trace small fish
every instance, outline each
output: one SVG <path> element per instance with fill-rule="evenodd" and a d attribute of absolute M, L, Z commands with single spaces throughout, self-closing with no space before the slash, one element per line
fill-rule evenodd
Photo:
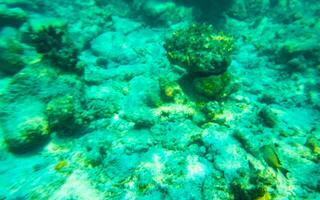
<path fill-rule="evenodd" d="M 269 144 L 270 145 L 265 145 L 261 148 L 261 152 L 266 163 L 276 171 L 279 170 L 287 179 L 287 174 L 289 171 L 287 169 L 283 168 L 276 152 L 274 146 Z"/>

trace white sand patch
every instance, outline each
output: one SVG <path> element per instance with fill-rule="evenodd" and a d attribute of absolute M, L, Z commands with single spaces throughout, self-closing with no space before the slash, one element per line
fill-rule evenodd
<path fill-rule="evenodd" d="M 86 172 L 80 170 L 76 170 L 69 176 L 65 183 L 61 186 L 59 190 L 54 193 L 50 199 L 51 200 L 76 199 L 79 200 L 98 200 L 103 199 L 103 195 L 97 190 L 93 187 L 88 179 L 88 176 Z"/>

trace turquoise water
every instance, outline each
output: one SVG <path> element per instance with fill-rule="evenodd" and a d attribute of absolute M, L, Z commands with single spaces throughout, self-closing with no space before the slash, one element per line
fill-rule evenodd
<path fill-rule="evenodd" d="M 227 0 L 188 0 L 119 0 L 57 1 L 0 0 L 0 200 L 48 199 L 53 200 L 147 199 L 208 200 L 251 200 L 320 199 L 320 80 L 319 76 L 320 70 L 320 3 L 315 0 Z"/>

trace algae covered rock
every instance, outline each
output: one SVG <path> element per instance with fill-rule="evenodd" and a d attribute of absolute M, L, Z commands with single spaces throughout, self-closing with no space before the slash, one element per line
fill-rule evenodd
<path fill-rule="evenodd" d="M 1 117 L 0 121 L 4 131 L 4 139 L 7 144 L 10 151 L 17 153 L 25 153 L 31 150 L 36 149 L 39 147 L 45 142 L 49 135 L 49 130 L 48 121 L 45 115 L 43 110 L 44 104 L 38 100 L 33 98 L 28 98 L 26 96 L 24 100 L 18 100 L 14 102 L 9 103 L 2 107 Z"/>
<path fill-rule="evenodd" d="M 1 71 L 8 74 L 13 74 L 21 70 L 26 64 L 26 59 L 23 54 L 24 54 L 24 49 L 22 44 L 18 41 L 12 38 L 6 38 L 8 39 L 4 39 L 0 40 L 0 71 Z"/>
<path fill-rule="evenodd" d="M 278 118 L 277 116 L 269 107 L 265 106 L 259 111 L 258 115 L 261 120 L 265 126 L 272 128 L 275 127 L 278 123 Z"/>
<path fill-rule="evenodd" d="M 30 149 L 36 148 L 39 144 L 43 143 L 44 139 L 46 139 L 49 135 L 49 129 L 48 122 L 46 118 L 42 116 L 38 116 L 40 117 L 34 117 L 26 120 L 21 123 L 17 126 L 17 130 L 10 134 L 5 137 L 5 140 L 8 145 L 9 149 L 14 152 L 23 153 Z"/>
<path fill-rule="evenodd" d="M 28 17 L 26 12 L 20 8 L 9 8 L 2 4 L 0 4 L 0 18 L 1 24 L 0 22 L 0 27 L 5 26 L 9 26 L 18 27 L 24 23 L 25 21 L 26 23 L 27 17 Z"/>
<path fill-rule="evenodd" d="M 107 60 L 109 62 L 113 61 L 111 62 L 119 63 L 124 65 L 129 64 L 136 63 L 138 58 L 139 57 L 135 51 L 136 46 L 133 46 L 133 44 L 128 42 L 128 37 L 124 34 L 120 34 L 116 32 L 112 32 L 108 31 L 108 32 L 103 33 L 94 39 L 91 43 L 91 49 L 95 55 L 100 56 Z M 138 45 L 136 40 L 134 45 Z"/>
<path fill-rule="evenodd" d="M 214 75 L 207 77 L 194 78 L 194 84 L 196 92 L 205 96 L 211 99 L 220 99 L 227 96 L 235 90 L 235 85 L 231 84 L 232 77 L 229 73 L 225 73 L 221 75 Z"/>
<path fill-rule="evenodd" d="M 223 107 L 219 102 L 215 101 L 210 101 L 202 108 L 202 112 L 205 114 L 207 119 L 211 121 L 220 122 L 221 122 L 223 123 L 223 119 L 222 122 L 220 118 L 219 120 L 218 117 L 222 112 L 223 114 Z"/>
<path fill-rule="evenodd" d="M 76 135 L 77 133 L 84 123 L 83 118 L 81 115 L 79 102 L 76 101 L 73 96 L 67 95 L 66 96 L 62 96 L 51 100 L 48 104 L 46 108 L 46 113 L 48 117 L 50 129 L 57 132 L 59 136 L 60 135 L 67 136 Z"/>
<path fill-rule="evenodd" d="M 277 51 L 277 52 L 279 56 L 276 61 L 280 63 L 285 63 L 293 59 L 295 59 L 301 57 L 307 59 L 303 62 L 306 62 L 306 60 L 318 60 L 319 63 L 319 61 L 318 57 L 320 53 L 319 48 L 319 39 L 317 38 L 301 38 L 303 37 L 296 39 L 288 39 L 283 42 L 279 44 Z"/>
<path fill-rule="evenodd" d="M 308 137 L 305 143 L 305 147 L 306 145 L 316 157 L 318 160 L 320 157 L 320 140 L 316 137 L 312 135 Z"/>
<path fill-rule="evenodd" d="M 84 95 L 85 103 L 84 102 L 86 111 L 90 116 L 91 117 L 95 119 L 104 118 L 108 118 L 112 116 L 119 111 L 120 107 L 120 103 L 119 100 L 122 97 L 120 93 L 112 88 L 112 87 L 107 86 L 104 85 L 100 86 L 95 86 L 87 87 L 86 86 Z"/>
<path fill-rule="evenodd" d="M 271 199 L 271 193 L 270 195 L 271 188 L 275 186 L 276 184 L 276 180 L 275 178 L 271 176 L 271 174 L 264 170 L 264 171 L 252 169 L 254 170 L 247 172 L 241 171 L 239 172 L 239 176 L 232 180 L 230 184 L 230 186 L 231 190 L 234 195 L 234 199 L 237 200 L 244 200 L 242 199 L 251 200 L 263 200 L 261 199 L 267 200 Z"/>
<path fill-rule="evenodd" d="M 177 30 L 169 37 L 165 41 L 164 47 L 167 53 L 167 57 L 171 63 L 171 64 L 178 65 L 181 67 L 186 69 L 190 74 L 213 75 L 220 74 L 226 71 L 231 62 L 230 56 L 234 48 L 234 43 L 233 38 L 222 33 L 216 33 L 211 25 L 201 24 L 193 24 L 191 26 Z"/>
<path fill-rule="evenodd" d="M 127 120 L 134 123 L 134 127 L 137 129 L 149 128 L 153 126 L 155 124 L 156 120 L 156 118 L 151 110 L 152 109 L 144 108 L 135 108 L 137 109 L 129 110 L 125 113 L 124 113 L 123 117 Z"/>
<path fill-rule="evenodd" d="M 73 74 L 62 74 L 62 71 L 56 68 L 51 67 L 42 63 L 38 63 L 40 64 L 29 65 L 24 68 L 16 74 L 14 76 L 9 84 L 4 96 L 7 101 L 15 101 L 18 99 L 23 99 L 27 96 L 32 96 L 40 99 L 46 102 L 54 97 L 68 94 L 73 95 L 77 95 L 81 89 L 83 84 L 80 80 L 77 75 Z"/>
<path fill-rule="evenodd" d="M 169 79 L 162 77 L 159 80 L 159 84 L 160 88 L 161 98 L 165 101 L 173 102 L 178 103 L 183 103 L 187 101 L 187 99 L 182 89 L 178 83 L 174 81 L 170 81 Z"/>
<path fill-rule="evenodd" d="M 191 88 L 197 93 L 210 99 L 215 99 L 217 100 L 227 96 L 236 89 L 235 85 L 230 84 L 232 78 L 230 74 L 226 72 L 231 62 L 231 54 L 234 49 L 234 42 L 233 38 L 222 33 L 216 33 L 211 25 L 203 24 L 194 24 L 184 28 L 178 29 L 168 38 L 165 41 L 164 47 L 168 58 L 171 64 L 180 66 L 185 69 L 187 73 L 181 81 L 181 85 L 188 90 Z M 167 88 L 172 90 L 164 90 L 166 95 L 170 94 L 174 95 L 178 90 L 171 86 Z"/>

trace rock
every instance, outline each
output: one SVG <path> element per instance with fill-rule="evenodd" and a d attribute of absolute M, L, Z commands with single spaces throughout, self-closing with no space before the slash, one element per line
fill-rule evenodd
<path fill-rule="evenodd" d="M 44 101 L 47 101 L 57 96 L 66 95 L 78 96 L 80 90 L 82 86 L 82 82 L 80 80 L 77 75 L 71 74 L 62 74 L 61 70 L 52 67 L 41 63 L 39 64 L 29 65 L 24 68 L 19 72 L 15 74 L 7 88 L 5 96 L 8 101 L 17 101 L 17 99 L 24 99 L 27 97 L 32 96 L 40 99 Z"/>
<path fill-rule="evenodd" d="M 159 83 L 161 96 L 164 101 L 173 102 L 180 104 L 186 102 L 187 100 L 187 98 L 184 93 L 182 89 L 178 83 L 174 81 L 170 81 L 170 80 L 164 77 L 162 77 L 159 79 Z"/>
<path fill-rule="evenodd" d="M 258 175 L 250 175 L 253 177 L 244 177 L 233 180 L 233 181 L 230 185 L 232 191 L 234 195 L 234 199 L 238 200 L 245 199 L 254 199 L 258 200 L 263 199 L 267 200 L 271 199 L 271 197 L 270 193 L 266 184 L 262 183 L 261 184 L 261 180 L 254 180 L 258 183 L 253 183 L 249 182 L 255 179 L 267 179 L 264 177 L 258 177 Z"/>
<path fill-rule="evenodd" d="M 38 7 L 34 4 L 34 2 L 27 0 L 3 0 L 0 2 L 2 2 L 8 6 L 9 7 L 17 7 L 29 10 L 34 10 Z"/>
<path fill-rule="evenodd" d="M 235 0 L 231 7 L 228 9 L 227 13 L 228 15 L 237 19 L 242 20 L 246 18 L 248 16 L 246 4 L 243 0 Z"/>
<path fill-rule="evenodd" d="M 20 153 L 26 153 L 28 150 L 36 148 L 40 145 L 39 144 L 43 143 L 45 140 L 49 135 L 49 133 L 48 122 L 46 118 L 42 116 L 38 116 L 40 117 L 35 117 L 28 119 L 21 123 L 17 126 L 17 130 L 10 134 L 5 137 L 5 140 L 8 145 L 10 151 Z"/>
<path fill-rule="evenodd" d="M 169 25 L 175 23 L 177 23 L 183 20 L 190 19 L 190 16 L 192 16 L 192 9 L 183 6 L 177 5 L 177 4 L 173 2 L 152 1 L 146 0 L 148 1 L 141 1 L 139 0 L 134 2 L 134 8 L 136 11 L 147 24 L 155 26 L 164 25 Z"/>
<path fill-rule="evenodd" d="M 91 49 L 95 55 L 100 56 L 106 58 L 106 59 L 123 65 L 127 64 L 131 64 L 135 62 L 138 56 L 137 55 L 134 50 L 134 49 L 128 41 L 125 35 L 117 33 L 118 32 L 106 32 L 95 38 L 91 43 Z"/>
<path fill-rule="evenodd" d="M 22 44 L 18 41 L 14 39 L 10 38 L 11 39 L 1 39 L 0 42 L 0 71 L 1 71 L 8 74 L 14 74 L 21 70 L 26 64 L 26 59 L 24 55 L 24 48 Z"/>
<path fill-rule="evenodd" d="M 68 136 L 77 135 L 80 131 L 80 129 L 84 123 L 83 118 L 81 115 L 81 112 L 79 103 L 73 96 L 67 95 L 66 96 L 62 96 L 51 100 L 48 104 L 46 108 L 46 113 L 48 117 L 49 125 L 51 130 L 56 131 L 58 135 L 64 136 Z"/>
<path fill-rule="evenodd" d="M 221 75 L 213 75 L 208 77 L 198 78 L 194 79 L 194 81 L 195 91 L 211 99 L 215 99 L 218 100 L 229 95 L 229 94 L 233 92 L 234 88 L 231 82 L 231 78 L 230 74 L 226 73 L 225 73 Z"/>
<path fill-rule="evenodd" d="M 305 143 L 305 147 L 306 145 L 312 152 L 313 153 L 319 158 L 320 158 L 320 144 L 319 139 L 314 136 L 309 136 L 306 141 Z"/>
<path fill-rule="evenodd" d="M 1 4 L 0 5 L 0 20 L 1 22 L 0 27 L 7 26 L 19 27 L 21 25 L 27 20 L 28 16 L 26 12 L 20 8 L 9 8 Z"/>
<path fill-rule="evenodd" d="M 106 118 L 111 117 L 117 113 L 120 107 L 120 103 L 119 101 L 122 97 L 120 93 L 109 86 L 102 85 L 100 86 L 96 86 L 86 87 L 84 96 L 85 100 L 85 104 L 86 110 L 92 118 L 97 119 Z"/>
<path fill-rule="evenodd" d="M 8 146 L 9 150 L 15 153 L 26 153 L 30 151 L 38 148 L 45 142 L 49 135 L 49 130 L 48 121 L 43 111 L 44 104 L 37 99 L 25 97 L 25 100 L 18 100 L 15 102 L 6 104 L 5 110 L 1 118 L 1 124 L 3 128 L 4 132 L 4 139 Z"/>
<path fill-rule="evenodd" d="M 141 28 L 142 24 L 131 20 L 127 18 L 123 18 L 115 16 L 113 16 L 112 18 L 113 24 L 113 28 L 114 26 L 115 31 L 119 33 L 120 32 L 126 35 L 140 28 Z"/>
<path fill-rule="evenodd" d="M 212 21 L 216 22 L 222 19 L 224 20 L 223 15 L 232 4 L 235 1 L 231 0 L 174 0 L 174 1 L 182 4 L 188 7 L 192 6 L 195 15 L 199 21 Z"/>
<path fill-rule="evenodd" d="M 277 115 L 268 107 L 266 106 L 264 107 L 259 111 L 258 115 L 262 121 L 265 126 L 272 128 L 276 126 L 278 122 L 278 118 Z"/>
<path fill-rule="evenodd" d="M 307 62 L 305 58 L 301 56 L 294 58 L 288 61 L 287 65 L 289 73 L 290 72 L 302 72 L 306 71 L 306 70 L 308 67 Z"/>
<path fill-rule="evenodd" d="M 154 115 L 150 109 L 146 108 L 137 108 L 132 110 L 131 109 L 131 113 L 129 109 L 126 113 L 124 113 L 123 117 L 127 120 L 134 123 L 134 127 L 138 129 L 149 128 L 155 124 L 156 119 Z"/>
<path fill-rule="evenodd" d="M 216 123 L 223 124 L 225 120 L 219 118 L 219 114 L 220 116 L 223 112 L 223 106 L 218 103 L 220 102 L 214 101 L 210 101 L 202 108 L 202 112 L 206 115 L 207 120 L 211 121 L 215 121 Z"/>

